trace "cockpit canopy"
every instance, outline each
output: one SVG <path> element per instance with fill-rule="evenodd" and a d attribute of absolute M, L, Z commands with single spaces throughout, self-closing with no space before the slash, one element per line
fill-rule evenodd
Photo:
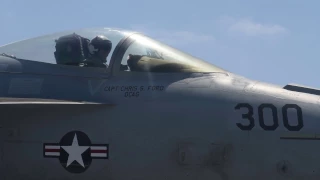
<path fill-rule="evenodd" d="M 104 28 L 94 28 L 90 29 L 84 29 L 73 31 L 68 31 L 37 37 L 17 42 L 0 47 L 0 54 L 4 53 L 8 55 L 12 55 L 19 59 L 22 59 L 64 66 L 77 66 L 80 68 L 106 68 L 113 72 L 117 71 L 124 72 L 144 72 L 165 73 L 174 72 L 172 73 L 187 72 L 219 72 L 224 71 L 218 67 L 168 46 L 142 34 L 123 30 Z M 110 52 L 94 47 L 91 40 L 98 36 L 103 36 L 111 42 L 112 47 Z"/>

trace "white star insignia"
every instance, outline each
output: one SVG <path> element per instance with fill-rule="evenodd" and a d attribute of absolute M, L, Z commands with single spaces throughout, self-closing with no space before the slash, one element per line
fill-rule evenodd
<path fill-rule="evenodd" d="M 71 146 L 61 146 L 69 155 L 66 168 L 67 167 L 73 162 L 75 161 L 79 163 L 83 168 L 85 168 L 83 160 L 82 155 L 89 147 L 90 146 L 79 146 L 77 136 L 76 132 Z"/>

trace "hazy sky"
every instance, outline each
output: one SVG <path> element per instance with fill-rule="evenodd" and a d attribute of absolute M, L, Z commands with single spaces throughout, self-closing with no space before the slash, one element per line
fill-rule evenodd
<path fill-rule="evenodd" d="M 35 36 L 66 30 L 90 27 L 115 27 L 141 31 L 154 38 L 232 72 L 254 79 L 284 85 L 288 83 L 295 83 L 320 88 L 319 72 L 320 50 L 320 26 L 319 22 L 320 12 L 320 1 L 312 0 L 264 0 L 225 0 L 221 1 L 207 0 L 192 1 L 188 0 L 163 0 L 159 1 L 149 0 L 92 0 L 88 1 L 70 0 L 56 0 L 52 1 L 34 0 L 0 0 L 1 9 L 0 14 L 0 44 L 4 44 Z"/>

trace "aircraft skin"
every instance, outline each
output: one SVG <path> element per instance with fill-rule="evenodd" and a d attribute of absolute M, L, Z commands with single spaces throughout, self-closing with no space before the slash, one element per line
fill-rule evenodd
<path fill-rule="evenodd" d="M 0 179 L 9 180 L 59 180 L 96 180 L 100 179 L 117 180 L 151 180 L 176 179 L 193 180 L 236 180 L 240 179 L 281 180 L 320 179 L 319 135 L 320 119 L 318 90 L 301 87 L 299 91 L 286 89 L 299 87 L 295 85 L 284 87 L 253 80 L 228 72 L 197 73 L 141 73 L 126 75 L 115 75 L 114 71 L 107 72 L 103 69 L 60 66 L 0 56 L 0 83 L 1 106 L 0 151 Z M 83 147 L 76 150 L 77 154 L 70 154 L 71 148 L 78 145 Z M 86 144 L 84 140 L 92 141 Z M 111 61 L 110 69 L 114 66 Z"/>

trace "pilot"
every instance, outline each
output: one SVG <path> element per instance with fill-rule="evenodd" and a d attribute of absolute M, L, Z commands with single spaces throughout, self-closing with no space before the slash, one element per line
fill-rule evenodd
<path fill-rule="evenodd" d="M 107 37 L 100 35 L 92 39 L 90 43 L 90 51 L 92 55 L 92 56 L 84 61 L 83 66 L 88 67 L 96 67 L 107 68 L 106 61 L 107 63 L 107 58 L 110 52 L 112 47 L 112 43 Z"/>

